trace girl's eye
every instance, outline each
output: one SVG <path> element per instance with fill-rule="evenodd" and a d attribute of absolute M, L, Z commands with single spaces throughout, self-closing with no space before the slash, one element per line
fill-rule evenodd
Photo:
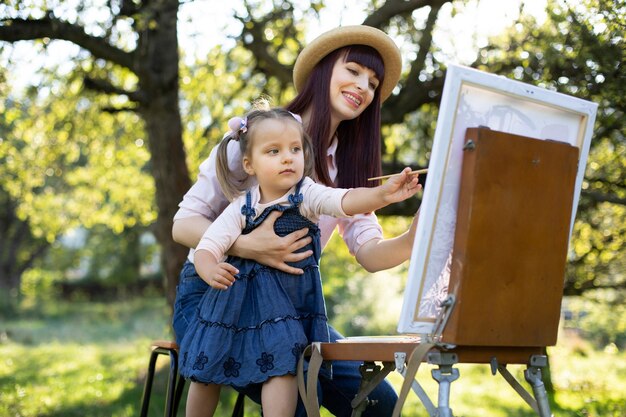
<path fill-rule="evenodd" d="M 268 150 L 268 153 L 272 155 L 274 155 L 278 154 L 278 150 L 276 149 L 272 149 Z"/>
<path fill-rule="evenodd" d="M 301 150 L 301 147 L 293 147 L 292 150 L 293 153 L 297 153 L 301 152 L 302 148 Z"/>

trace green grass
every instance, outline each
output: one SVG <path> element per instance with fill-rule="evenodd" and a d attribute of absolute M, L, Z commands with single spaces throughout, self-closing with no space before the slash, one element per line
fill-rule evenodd
<path fill-rule="evenodd" d="M 113 303 L 67 302 L 48 302 L 39 306 L 37 312 L 28 312 L 19 318 L 1 319 L 0 324 L 0 417 L 65 417 L 82 416 L 123 417 L 138 416 L 149 354 L 150 341 L 154 339 L 170 339 L 169 312 L 164 300 L 156 298 Z M 623 417 L 626 413 L 626 354 L 612 347 L 600 351 L 592 349 L 586 341 L 570 334 L 561 336 L 557 346 L 549 350 L 556 403 L 552 404 L 555 417 Z M 455 416 L 510 417 L 534 416 L 532 411 L 500 376 L 491 376 L 488 366 L 458 365 L 462 377 L 452 384 L 450 402 Z M 167 358 L 161 357 L 149 416 L 162 416 L 167 376 Z M 437 398 L 436 385 L 430 376 L 430 367 L 423 366 L 417 377 L 435 403 Z M 406 417 L 428 416 L 412 393 L 402 414 Z M 228 416 L 235 398 L 231 390 L 224 390 L 219 416 Z M 246 416 L 259 416 L 259 407 L 247 400 Z M 513 366 L 509 369 L 522 382 L 523 367 Z M 394 374 L 389 378 L 397 389 L 402 383 L 401 376 Z"/>

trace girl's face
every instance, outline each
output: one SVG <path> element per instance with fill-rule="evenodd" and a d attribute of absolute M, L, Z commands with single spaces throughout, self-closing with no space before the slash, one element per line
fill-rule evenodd
<path fill-rule="evenodd" d="M 261 202 L 265 203 L 273 201 L 281 197 L 300 181 L 303 176 L 305 163 L 301 132 L 301 128 L 296 120 L 274 119 L 265 119 L 256 123 L 253 129 L 247 154 L 242 159 L 243 167 L 247 174 L 256 176 L 261 192 Z"/>
<path fill-rule="evenodd" d="M 345 54 L 335 62 L 332 72 L 329 91 L 330 96 L 331 116 L 334 122 L 338 123 L 344 120 L 350 120 L 357 117 L 370 105 L 373 100 L 375 92 L 379 85 L 379 81 L 374 71 L 366 67 L 354 62 L 345 62 Z"/>

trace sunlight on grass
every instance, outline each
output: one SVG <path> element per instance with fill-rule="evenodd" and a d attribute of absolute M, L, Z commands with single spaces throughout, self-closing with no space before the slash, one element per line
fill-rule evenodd
<path fill-rule="evenodd" d="M 124 392 L 135 387 L 138 382 L 138 371 L 146 366 L 146 347 L 149 343 L 145 341 L 130 345 L 117 343 L 103 344 L 83 344 L 54 342 L 33 347 L 22 346 L 12 343 L 1 345 L 0 352 L 4 365 L 0 370 L 0 379 L 3 390 L 0 401 L 0 415 L 6 416 L 75 415 L 85 415 L 84 410 L 94 410 L 96 415 L 128 415 L 126 414 L 97 414 L 97 406 L 116 402 Z"/>
<path fill-rule="evenodd" d="M 7 340 L 0 344 L 0 355 L 3 365 L 0 369 L 0 416 L 132 416 L 137 415 L 148 356 L 150 340 L 157 338 L 169 338 L 166 316 L 167 307 L 162 299 L 144 301 L 107 304 L 101 303 L 74 303 L 65 305 L 55 304 L 42 313 L 42 318 L 24 319 L 3 323 L 2 331 Z M 125 398 L 131 391 L 133 396 Z"/>
<path fill-rule="evenodd" d="M 105 303 L 54 303 L 25 318 L 0 321 L 0 416 L 15 417 L 125 417 L 138 416 L 147 366 L 150 340 L 162 338 L 170 339 L 167 304 L 159 298 L 127 302 Z M 572 332 L 560 336 L 558 346 L 549 349 L 553 383 L 556 390 L 556 402 L 553 406 L 554 417 L 623 417 L 626 413 L 626 354 L 613 345 L 599 351 Z M 488 365 L 457 365 L 461 378 L 452 383 L 450 403 L 455 416 L 508 417 L 529 417 L 535 415 L 500 375 L 492 376 Z M 149 416 L 163 416 L 163 399 L 167 376 L 167 358 L 157 362 L 161 372 L 155 381 L 155 388 Z M 435 404 L 437 400 L 437 386 L 430 374 L 432 366 L 422 365 L 417 378 Z M 410 394 L 403 412 L 403 417 L 428 417 L 427 413 L 414 394 Z M 224 390 L 219 415 L 230 415 L 235 396 L 231 390 Z M 528 389 L 523 377 L 524 366 L 509 366 L 511 373 Z M 259 407 L 247 400 L 246 417 L 259 417 Z M 389 379 L 396 389 L 400 388 L 403 378 L 394 372 Z M 323 410 L 322 417 L 330 417 L 329 413 Z"/>

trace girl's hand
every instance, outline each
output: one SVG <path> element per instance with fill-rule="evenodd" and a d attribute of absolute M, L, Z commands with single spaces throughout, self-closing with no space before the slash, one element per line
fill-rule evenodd
<path fill-rule="evenodd" d="M 232 286 L 235 280 L 235 275 L 240 271 L 229 263 L 221 262 L 211 268 L 213 269 L 210 273 L 209 278 L 207 283 L 213 288 L 221 290 L 226 290 Z"/>
<path fill-rule="evenodd" d="M 250 233 L 239 237 L 229 251 L 229 254 L 248 259 L 252 259 L 262 264 L 282 271 L 287 273 L 299 275 L 303 274 L 303 270 L 299 268 L 295 268 L 287 264 L 287 262 L 296 262 L 304 259 L 312 255 L 312 251 L 310 250 L 299 253 L 293 253 L 311 242 L 311 238 L 307 235 L 308 229 L 306 228 L 293 232 L 283 237 L 276 235 L 274 231 L 274 224 L 276 220 L 283 212 L 274 211 L 267 216 L 264 222 Z"/>
<path fill-rule="evenodd" d="M 419 174 L 411 174 L 411 168 L 405 167 L 402 172 L 389 178 L 385 183 L 380 186 L 383 193 L 383 197 L 387 203 L 393 203 L 402 201 L 414 195 L 423 188 L 418 182 L 419 178 Z"/>

